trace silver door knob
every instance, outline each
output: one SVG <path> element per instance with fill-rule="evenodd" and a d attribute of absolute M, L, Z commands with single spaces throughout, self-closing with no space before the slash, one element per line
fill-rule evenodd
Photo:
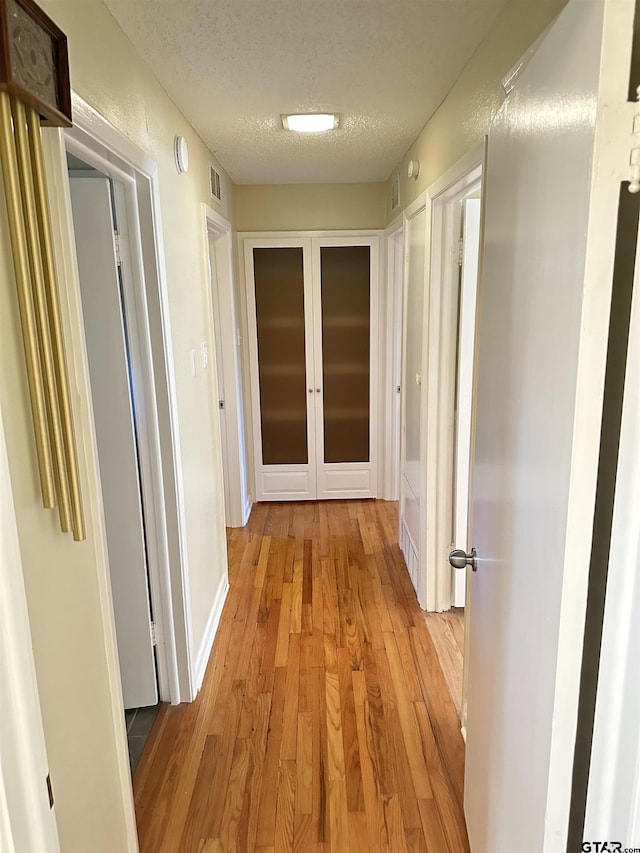
<path fill-rule="evenodd" d="M 475 548 L 472 548 L 471 553 L 467 554 L 464 550 L 460 549 L 453 550 L 449 555 L 449 562 L 452 567 L 458 569 L 463 569 L 470 565 L 473 571 L 477 571 L 477 552 Z"/>

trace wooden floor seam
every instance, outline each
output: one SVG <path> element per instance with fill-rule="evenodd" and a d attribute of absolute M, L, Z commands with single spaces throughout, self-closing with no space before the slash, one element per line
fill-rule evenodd
<path fill-rule="evenodd" d="M 134 777 L 134 795 L 141 853 L 198 853 L 296 851 L 465 853 L 469 848 L 463 812 L 464 747 L 459 720 L 423 611 L 419 607 L 397 540 L 397 504 L 380 501 L 333 501 L 308 503 L 255 504 L 247 527 L 228 530 L 229 591 L 200 693 L 193 703 L 162 707 Z"/>

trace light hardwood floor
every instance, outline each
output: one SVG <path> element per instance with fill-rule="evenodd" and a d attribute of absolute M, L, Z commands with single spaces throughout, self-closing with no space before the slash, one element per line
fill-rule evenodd
<path fill-rule="evenodd" d="M 441 613 L 424 613 L 423 616 L 429 629 L 430 634 L 437 653 L 439 662 L 458 716 L 461 715 L 463 671 L 464 639 L 464 608 L 453 608 L 449 611 Z"/>
<path fill-rule="evenodd" d="M 451 853 L 469 850 L 462 809 L 464 748 L 456 713 L 426 622 L 420 610 L 397 543 L 397 505 L 377 501 L 255 505 L 247 528 L 229 531 L 230 591 L 203 685 L 195 703 L 162 709 L 133 780 L 141 853 L 211 853 L 221 851 L 369 851 Z"/>

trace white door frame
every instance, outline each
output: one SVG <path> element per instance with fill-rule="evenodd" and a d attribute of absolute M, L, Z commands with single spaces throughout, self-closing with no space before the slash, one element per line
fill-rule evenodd
<path fill-rule="evenodd" d="M 640 431 L 640 238 L 635 259 L 635 276 L 622 413 L 606 594 L 584 829 L 584 840 L 613 839 L 630 844 L 640 838 L 640 729 L 638 725 L 640 710 L 640 690 L 637 671 L 637 651 L 640 639 L 640 523 L 637 516 L 640 503 L 640 446 L 638 442 Z"/>
<path fill-rule="evenodd" d="M 407 388 L 414 378 L 407 375 L 408 296 L 410 265 L 410 222 L 424 212 L 425 216 L 424 232 L 425 238 L 425 253 L 428 252 L 428 242 L 427 237 L 430 232 L 430 220 L 431 208 L 426 191 L 419 195 L 417 199 L 403 211 L 403 267 L 401 355 L 400 444 L 400 468 L 399 475 L 400 481 L 398 527 L 398 539 L 421 607 L 426 610 L 419 577 L 420 559 L 419 554 L 421 535 L 417 536 L 419 542 L 414 542 L 410 530 L 410 525 L 405 518 L 405 510 L 407 503 L 405 476 L 406 464 Z M 427 263 L 427 255 L 425 254 L 425 264 L 421 272 L 424 290 L 426 289 Z M 418 523 L 421 528 L 423 521 L 420 517 Z M 420 424 L 422 416 L 421 412 L 419 416 Z"/>
<path fill-rule="evenodd" d="M 262 466 L 259 390 L 255 385 L 258 374 L 257 341 L 255 330 L 255 292 L 251 251 L 256 247 L 302 247 L 304 255 L 305 310 L 308 296 L 312 298 L 311 287 L 314 277 L 312 269 L 313 241 L 332 241 L 331 245 L 357 245 L 357 241 L 362 238 L 368 242 L 375 239 L 379 248 L 384 232 L 376 229 L 357 230 L 238 232 L 238 256 L 244 284 L 241 314 L 246 321 L 249 374 L 246 386 L 250 399 L 251 421 L 247 444 L 253 447 L 253 469 L 256 500 L 301 500 L 309 499 L 289 487 L 274 497 L 264 493 L 259 473 Z M 372 456 L 371 471 L 372 490 L 377 494 L 379 484 L 377 452 L 379 447 L 378 436 L 385 426 L 384 411 L 379 411 L 376 405 L 377 377 L 384 375 L 385 355 L 383 348 L 378 346 L 378 359 L 374 358 L 373 345 L 381 339 L 377 321 L 380 287 L 380 274 L 379 251 L 372 247 L 371 290 L 372 343 L 371 376 L 371 404 L 370 447 Z M 314 353 L 312 319 L 312 311 L 306 310 L 305 317 L 307 341 L 306 361 L 308 377 L 313 375 Z M 308 447 L 316 446 L 311 434 L 315 428 L 315 415 L 308 404 Z M 295 469 L 301 466 L 270 466 L 276 470 L 276 476 L 285 478 L 291 474 L 300 475 Z M 315 495 L 315 473 L 312 491 Z"/>
<path fill-rule="evenodd" d="M 222 356 L 221 370 L 224 381 L 225 426 L 226 430 L 224 469 L 225 490 L 228 490 L 229 516 L 226 524 L 231 527 L 243 527 L 248 521 L 252 504 L 248 492 L 242 399 L 242 378 L 240 344 L 241 340 L 233 263 L 232 224 L 208 204 L 203 203 L 206 266 L 210 269 L 210 293 L 212 320 L 212 328 L 219 333 L 219 340 L 215 341 L 212 355 L 217 358 L 218 351 Z M 215 263 L 215 277 L 211 268 Z M 216 293 L 212 292 L 215 281 Z M 215 322 L 216 311 L 219 323 Z"/>
<path fill-rule="evenodd" d="M 252 423 L 254 487 L 257 501 L 282 500 L 307 500 L 315 498 L 317 481 L 316 470 L 316 460 L 312 453 L 315 443 L 315 401 L 313 393 L 306 394 L 307 428 L 307 463 L 264 466 L 263 461 L 259 375 L 258 346 L 256 319 L 255 280 L 253 261 L 255 248 L 297 248 L 302 251 L 305 347 L 305 385 L 314 375 L 314 344 L 312 314 L 312 288 L 311 241 L 307 235 L 278 235 L 278 237 L 238 235 L 240 244 L 243 248 L 243 267 L 245 278 L 245 291 L 250 375 L 249 390 L 251 403 Z"/>
<path fill-rule="evenodd" d="M 400 458 L 402 359 L 403 288 L 404 282 L 404 218 L 400 215 L 385 229 L 385 241 L 387 272 L 385 302 L 385 313 L 386 321 L 381 323 L 381 347 L 385 355 L 385 380 L 382 386 L 383 391 L 385 426 L 381 436 L 379 455 L 383 480 L 380 493 L 387 501 L 398 501 L 400 494 Z"/>
<path fill-rule="evenodd" d="M 77 261 L 79 270 L 83 318 L 90 374 L 92 411 L 96 430 L 114 609 L 125 708 L 155 705 L 158 700 L 158 677 L 154 650 L 149 589 L 149 555 L 144 488 L 140 434 L 145 427 L 141 376 L 143 361 L 135 296 L 138 277 L 131 259 L 138 245 L 129 223 L 127 187 L 123 182 L 97 171 L 71 172 L 70 181 Z"/>
<path fill-rule="evenodd" d="M 481 180 L 484 161 L 484 141 L 474 147 L 426 190 L 429 211 L 429 237 L 427 243 L 427 280 L 424 309 L 424 336 L 422 371 L 424 392 L 421 399 L 421 472 L 424 507 L 421 520 L 421 538 L 419 550 L 419 601 L 426 611 L 445 611 L 451 607 L 452 580 L 448 557 L 451 545 L 454 441 L 453 414 L 456 379 L 456 357 L 457 287 L 449 286 L 452 269 L 457 276 L 457 260 L 452 257 L 458 243 L 452 204 Z M 448 253 L 450 264 L 445 262 Z"/>
<path fill-rule="evenodd" d="M 50 807 L 47 789 L 48 765 L 34 661 L 15 511 L 2 416 L 0 412 L 0 590 L 0 691 L 2 705 L 0 715 L 0 848 L 7 853 L 34 850 L 56 853 L 60 850 L 54 807 Z"/>
<path fill-rule="evenodd" d="M 321 250 L 325 247 L 344 247 L 363 246 L 369 249 L 370 274 L 369 395 L 369 462 L 349 463 L 328 463 L 324 461 L 324 393 L 320 395 L 320 405 L 315 407 L 316 425 L 315 431 L 316 441 L 317 488 L 318 499 L 362 497 L 377 497 L 379 493 L 378 470 L 378 445 L 379 423 L 382 418 L 378 406 L 379 376 L 383 375 L 381 353 L 376 354 L 379 342 L 380 245 L 379 234 L 357 236 L 352 232 L 337 233 L 328 237 L 313 236 L 311 241 L 312 259 L 312 278 L 314 333 L 314 368 L 315 382 L 320 384 L 324 392 L 322 326 L 322 271 Z M 343 476 L 353 477 L 352 488 L 343 488 Z"/>
<path fill-rule="evenodd" d="M 158 165 L 74 93 L 73 98 L 74 126 L 68 130 L 47 131 L 45 150 L 56 262 L 60 280 L 67 282 L 72 340 L 69 358 L 87 364 L 82 322 L 66 155 L 67 150 L 106 174 L 115 177 L 125 185 L 131 234 L 132 263 L 136 281 L 143 285 L 128 295 L 137 318 L 129 330 L 137 337 L 138 363 L 132 365 L 142 392 L 138 412 L 140 423 L 140 457 L 149 561 L 149 582 L 156 626 L 159 698 L 174 704 L 194 698 L 195 674 L 192 638 L 182 472 L 173 356 L 159 196 Z M 110 602 L 102 602 L 110 610 Z"/>

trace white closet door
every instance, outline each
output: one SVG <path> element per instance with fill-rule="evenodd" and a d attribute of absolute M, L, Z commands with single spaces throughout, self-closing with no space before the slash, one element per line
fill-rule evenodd
<path fill-rule="evenodd" d="M 313 304 L 315 355 L 315 423 L 317 466 L 317 497 L 321 499 L 375 497 L 377 481 L 375 458 L 376 438 L 377 380 L 376 364 L 377 322 L 378 237 L 346 237 L 313 238 Z"/>
<path fill-rule="evenodd" d="M 314 374 L 311 250 L 310 239 L 253 239 L 245 241 L 245 252 L 251 369 L 256 495 L 258 501 L 281 500 L 307 500 L 316 498 L 315 417 L 316 396 Z"/>
<path fill-rule="evenodd" d="M 154 705 L 158 700 L 154 655 L 151 635 L 149 593 L 137 450 L 129 381 L 129 367 L 121 298 L 119 272 L 115 251 L 110 189 L 106 177 L 70 177 L 70 183 L 77 256 L 99 462 L 123 696 L 125 709 Z"/>

